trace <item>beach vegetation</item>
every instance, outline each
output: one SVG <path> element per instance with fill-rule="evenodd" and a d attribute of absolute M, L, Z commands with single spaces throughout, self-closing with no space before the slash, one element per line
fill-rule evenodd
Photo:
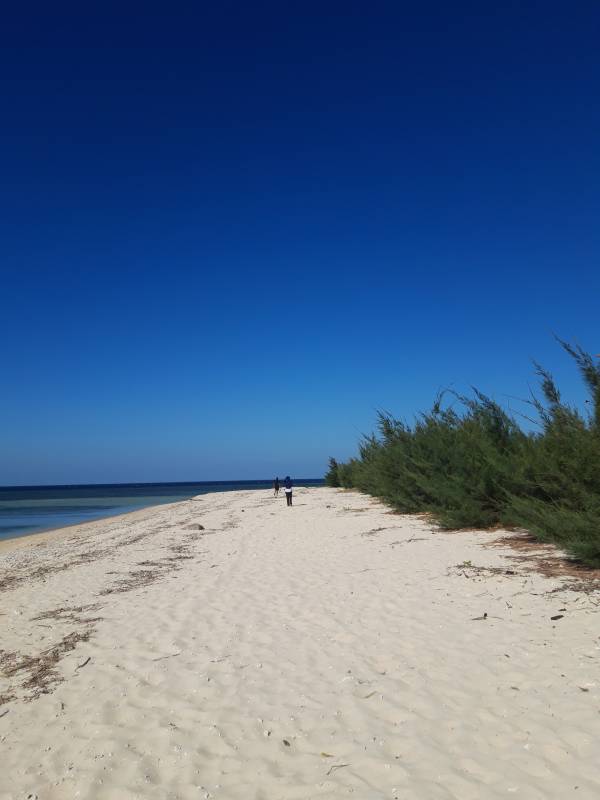
<path fill-rule="evenodd" d="M 524 416 L 518 417 L 475 388 L 468 396 L 450 390 L 439 393 L 429 410 L 419 414 L 412 424 L 380 411 L 376 433 L 361 438 L 357 456 L 342 464 L 330 458 L 327 485 L 355 488 L 380 498 L 401 513 L 428 513 L 443 529 L 485 528 L 500 526 L 525 528 L 541 541 L 557 543 L 571 556 L 590 566 L 600 567 L 600 366 L 581 347 L 558 340 L 564 351 L 573 359 L 587 390 L 585 414 L 565 402 L 551 374 L 537 363 L 534 368 L 540 383 L 540 394 L 526 400 L 530 428 L 524 426 Z"/>
<path fill-rule="evenodd" d="M 339 470 L 339 466 L 335 458 L 331 457 L 329 460 L 329 464 L 327 473 L 325 475 L 325 485 L 336 488 L 341 486 L 340 482 L 338 470 Z"/>

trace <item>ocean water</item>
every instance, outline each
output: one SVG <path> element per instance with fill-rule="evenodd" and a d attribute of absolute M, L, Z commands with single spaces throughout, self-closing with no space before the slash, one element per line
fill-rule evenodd
<path fill-rule="evenodd" d="M 269 480 L 250 481 L 202 482 L 196 483 L 151 483 L 60 486 L 0 487 L 0 540 L 106 517 L 158 504 L 168 503 L 211 492 L 270 488 L 273 482 Z M 323 486 L 323 479 L 294 479 L 294 484 L 302 486 Z"/>

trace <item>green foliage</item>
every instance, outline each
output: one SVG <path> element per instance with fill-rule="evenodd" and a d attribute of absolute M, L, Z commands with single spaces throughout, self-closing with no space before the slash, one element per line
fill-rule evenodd
<path fill-rule="evenodd" d="M 325 482 L 327 486 L 334 487 L 339 487 L 340 483 L 338 473 L 338 464 L 335 458 L 330 457 L 329 462 L 329 467 L 327 472 L 325 476 Z"/>
<path fill-rule="evenodd" d="M 540 430 L 529 434 L 494 401 L 475 389 L 470 397 L 447 393 L 437 397 L 431 410 L 420 415 L 412 426 L 386 413 L 379 414 L 377 435 L 366 437 L 359 443 L 359 456 L 342 465 L 331 458 L 327 481 L 337 479 L 339 486 L 354 487 L 383 499 L 401 512 L 429 512 L 444 528 L 486 527 L 501 523 L 525 527 L 541 540 L 556 542 L 574 557 L 589 565 L 600 566 L 600 368 L 580 347 L 560 342 L 564 350 L 573 358 L 588 390 L 590 413 L 585 417 L 563 402 L 551 374 L 536 364 L 543 399 L 530 399 Z"/>

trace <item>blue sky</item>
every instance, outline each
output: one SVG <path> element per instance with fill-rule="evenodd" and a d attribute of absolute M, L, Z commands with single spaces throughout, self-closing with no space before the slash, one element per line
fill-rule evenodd
<path fill-rule="evenodd" d="M 600 160 L 600 11 L 596 3 L 507 3 L 492 10 L 482 3 L 304 3 L 223 3 L 197 6 L 105 5 L 97 12 L 80 5 L 5 11 L 1 36 L 0 267 L 3 289 L 0 484 L 226 479 L 323 474 L 329 454 L 343 459 L 354 452 L 359 434 L 372 430 L 378 407 L 410 419 L 445 385 L 464 391 L 472 384 L 504 403 L 525 395 L 533 381 L 532 357 L 552 370 L 567 398 L 580 404 L 584 396 L 575 370 L 553 340 L 552 332 L 599 353 Z"/>

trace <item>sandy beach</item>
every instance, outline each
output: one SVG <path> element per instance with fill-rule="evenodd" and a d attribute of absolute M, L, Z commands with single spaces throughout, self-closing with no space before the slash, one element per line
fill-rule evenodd
<path fill-rule="evenodd" d="M 298 488 L 291 510 L 268 490 L 218 493 L 49 533 L 4 542 L 0 554 L 0 798 L 130 800 L 134 798 L 252 800 L 368 799 L 426 800 L 522 797 L 528 800 L 600 797 L 600 660 L 599 591 L 581 591 L 581 576 L 539 574 L 538 554 L 546 565 L 557 558 L 551 550 L 515 547 L 508 531 L 441 533 L 424 518 L 395 515 L 373 499 L 352 491 Z"/>

